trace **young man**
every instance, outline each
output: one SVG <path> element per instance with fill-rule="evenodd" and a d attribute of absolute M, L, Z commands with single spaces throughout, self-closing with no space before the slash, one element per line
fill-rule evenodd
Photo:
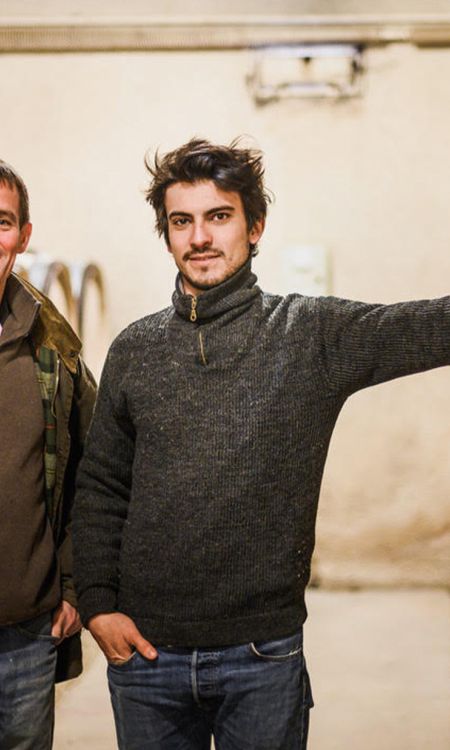
<path fill-rule="evenodd" d="M 75 473 L 93 407 L 96 387 L 79 356 L 81 343 L 50 301 L 12 273 L 17 254 L 25 251 L 31 234 L 27 188 L 12 166 L 0 160 L 0 505 L 1 509 L 0 544 L 0 747 L 24 750 L 48 750 L 52 747 L 55 680 L 74 678 L 81 672 L 80 622 L 72 579 L 71 541 L 69 532 L 70 512 L 74 494 Z"/>
<path fill-rule="evenodd" d="M 309 578 L 318 495 L 329 442 L 337 416 L 347 397 L 358 389 L 404 375 L 450 363 L 450 298 L 383 306 L 333 298 L 281 297 L 261 293 L 251 269 L 251 259 L 264 228 L 267 204 L 260 154 L 234 145 L 227 148 L 196 139 L 154 162 L 147 198 L 156 211 L 158 232 L 163 235 L 179 270 L 171 307 L 131 324 L 113 343 L 105 366 L 97 407 L 80 472 L 75 527 L 75 574 L 82 618 L 106 655 L 120 749 L 133 750 L 207 749 L 214 735 L 216 750 L 301 750 L 306 747 L 311 693 L 302 648 L 302 625 L 306 617 L 304 592 Z"/>

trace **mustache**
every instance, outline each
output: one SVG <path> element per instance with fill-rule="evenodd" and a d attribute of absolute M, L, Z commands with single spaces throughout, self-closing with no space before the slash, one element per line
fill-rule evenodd
<path fill-rule="evenodd" d="M 187 261 L 192 257 L 197 257 L 202 255 L 211 253 L 219 256 L 223 256 L 223 252 L 216 248 L 212 247 L 203 247 L 205 248 L 200 248 L 193 250 L 187 251 L 183 256 L 183 261 Z"/>

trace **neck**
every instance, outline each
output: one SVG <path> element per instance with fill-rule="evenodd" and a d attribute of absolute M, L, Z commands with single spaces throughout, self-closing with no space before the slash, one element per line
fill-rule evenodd
<path fill-rule="evenodd" d="M 255 285 L 257 279 L 251 270 L 251 258 L 242 266 L 230 277 L 219 284 L 207 290 L 202 290 L 202 294 L 191 296 L 183 286 L 181 275 L 177 275 L 175 292 L 172 297 L 173 304 L 178 314 L 186 319 L 191 320 L 192 306 L 195 300 L 196 319 L 200 321 L 210 319 L 221 315 L 225 313 L 244 309 L 247 305 L 251 304 L 253 300 L 260 292 L 259 288 Z"/>

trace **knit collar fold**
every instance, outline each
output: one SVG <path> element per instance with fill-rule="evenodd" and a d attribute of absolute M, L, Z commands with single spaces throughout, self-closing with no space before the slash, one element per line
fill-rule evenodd
<path fill-rule="evenodd" d="M 251 257 L 232 277 L 214 287 L 198 295 L 196 307 L 196 320 L 203 321 L 217 317 L 225 313 L 239 308 L 246 309 L 260 293 L 260 289 L 256 284 L 257 278 L 251 269 Z M 183 293 L 182 278 L 179 272 L 176 279 L 176 287 L 172 297 L 172 303 L 177 313 L 185 319 L 190 319 L 192 308 L 192 295 Z"/>

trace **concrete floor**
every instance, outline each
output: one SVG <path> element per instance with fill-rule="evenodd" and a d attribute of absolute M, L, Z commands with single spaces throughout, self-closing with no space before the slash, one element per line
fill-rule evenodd
<path fill-rule="evenodd" d="M 438 590 L 384 590 L 348 592 L 309 590 L 308 597 L 309 618 L 305 627 L 305 649 L 316 704 L 311 715 L 309 750 L 448 750 L 450 746 L 450 603 L 446 593 Z M 89 635 L 85 634 L 87 662 L 85 672 L 81 678 L 58 689 L 56 728 L 54 750 L 111 750 L 117 747 L 105 676 L 105 662 Z"/>

